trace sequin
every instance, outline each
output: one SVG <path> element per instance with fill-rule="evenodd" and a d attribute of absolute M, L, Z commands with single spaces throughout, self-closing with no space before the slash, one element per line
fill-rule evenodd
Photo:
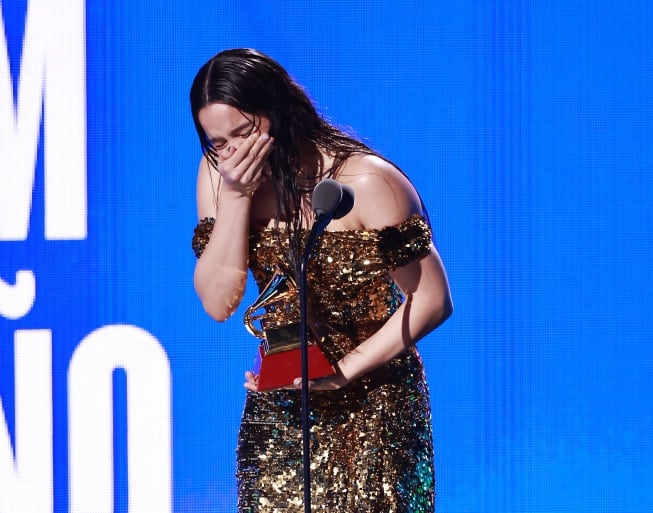
<path fill-rule="evenodd" d="M 335 512 L 430 513 L 434 511 L 434 473 L 429 394 L 422 363 L 416 348 L 412 347 L 387 364 L 348 386 L 336 391 L 312 391 L 311 396 L 311 487 L 313 512 Z M 388 272 L 426 254 L 431 246 L 431 231 L 422 216 L 414 216 L 397 225 L 378 230 L 327 231 L 318 240 L 315 253 L 308 270 L 311 333 L 330 359 L 335 362 L 380 328 L 401 303 L 402 295 Z M 238 512 L 243 513 L 302 513 L 303 507 L 301 417 L 300 392 L 292 390 L 247 394 L 237 445 Z M 250 237 L 250 268 L 260 288 L 266 284 L 277 267 L 288 273 L 288 242 L 277 236 L 272 228 L 252 229 Z M 213 225 L 212 220 L 204 220 L 196 227 L 192 246 L 198 256 L 207 242 Z"/>

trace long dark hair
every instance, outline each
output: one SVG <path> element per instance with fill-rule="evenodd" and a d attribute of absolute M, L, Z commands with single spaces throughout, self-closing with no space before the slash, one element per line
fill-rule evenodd
<path fill-rule="evenodd" d="M 298 240 L 296 236 L 304 224 L 304 216 L 302 198 L 312 191 L 318 181 L 334 175 L 348 157 L 354 153 L 377 154 L 367 146 L 325 120 L 318 112 L 305 92 L 276 61 L 260 52 L 252 49 L 230 49 L 217 54 L 200 68 L 191 86 L 190 95 L 191 110 L 203 153 L 210 165 L 217 167 L 217 157 L 198 119 L 198 113 L 204 107 L 213 103 L 220 103 L 232 106 L 247 116 L 263 116 L 270 120 L 270 135 L 276 140 L 269 158 L 271 175 L 270 179 L 277 196 L 275 224 L 278 228 L 280 221 L 285 223 L 291 241 Z M 333 159 L 333 165 L 326 170 L 320 150 L 326 151 Z M 297 263 L 298 247 L 291 248 L 291 259 Z"/>

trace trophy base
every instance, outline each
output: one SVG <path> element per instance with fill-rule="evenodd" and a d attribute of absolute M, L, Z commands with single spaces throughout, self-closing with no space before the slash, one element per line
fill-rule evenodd
<path fill-rule="evenodd" d="M 301 348 L 273 353 L 266 353 L 264 347 L 260 345 L 255 359 L 253 371 L 258 377 L 258 390 L 263 391 L 290 386 L 294 379 L 301 376 Z M 308 345 L 309 379 L 315 379 L 335 374 L 335 370 L 318 347 L 314 345 Z"/>

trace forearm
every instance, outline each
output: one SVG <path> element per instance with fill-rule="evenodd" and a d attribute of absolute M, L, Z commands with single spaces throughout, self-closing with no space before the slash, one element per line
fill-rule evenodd
<path fill-rule="evenodd" d="M 217 213 L 211 236 L 201 256 L 196 263 L 194 278 L 195 289 L 207 313 L 219 321 L 226 320 L 237 307 L 243 297 L 247 275 L 249 243 L 249 224 L 251 197 L 235 191 L 223 190 L 220 199 L 220 207 Z"/>
<path fill-rule="evenodd" d="M 393 278 L 405 290 L 406 300 L 379 330 L 342 358 L 338 363 L 339 370 L 345 382 L 348 383 L 357 379 L 388 362 L 443 323 L 453 311 L 450 291 L 442 263 L 436 250 L 432 248 L 429 254 L 423 258 L 393 272 Z"/>
<path fill-rule="evenodd" d="M 354 381 L 390 361 L 429 333 L 446 320 L 452 309 L 449 298 L 444 298 L 438 303 L 422 304 L 423 300 L 410 296 L 377 332 L 357 346 L 354 350 L 346 354 L 337 364 L 339 371 L 347 383 Z"/>

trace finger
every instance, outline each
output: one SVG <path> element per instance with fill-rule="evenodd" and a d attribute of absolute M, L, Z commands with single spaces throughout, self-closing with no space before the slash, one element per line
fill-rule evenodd
<path fill-rule="evenodd" d="M 239 144 L 235 151 L 229 155 L 225 162 L 229 161 L 229 163 L 233 169 L 242 168 L 244 163 L 245 168 L 249 167 L 248 161 L 256 155 L 251 155 L 253 149 L 261 137 L 261 135 L 256 129 L 252 133 L 245 137 L 241 144 Z"/>
<path fill-rule="evenodd" d="M 258 188 L 264 179 L 264 170 L 267 165 L 267 157 L 272 149 L 273 141 L 267 134 L 262 134 L 265 136 L 257 137 L 256 145 L 250 147 L 251 141 L 240 147 L 226 159 L 221 162 L 218 167 L 218 171 L 225 182 L 249 194 L 253 194 Z M 245 154 L 246 148 L 249 148 L 249 152 Z M 248 139 L 255 139 L 250 136 Z"/>
<path fill-rule="evenodd" d="M 302 387 L 302 379 L 300 378 L 295 378 L 293 382 L 293 386 L 297 389 L 301 389 Z M 314 384 L 315 382 L 309 379 L 308 383 L 308 387 L 309 389 L 313 389 L 314 388 Z"/>
<path fill-rule="evenodd" d="M 247 165 L 247 169 L 243 172 L 246 177 L 248 174 L 250 179 L 260 178 L 267 163 L 267 158 L 270 154 L 273 148 L 274 140 L 266 134 L 263 134 L 255 146 L 252 147 L 248 156 L 243 161 L 243 165 Z"/>
<path fill-rule="evenodd" d="M 245 189 L 251 193 L 257 190 L 260 185 L 266 178 L 266 169 L 268 169 L 268 165 L 267 160 L 257 159 L 243 172 L 238 181 L 243 185 Z"/>
<path fill-rule="evenodd" d="M 257 383 L 258 381 L 258 376 L 252 372 L 250 371 L 246 371 L 245 374 L 245 378 L 247 381 Z"/>
<path fill-rule="evenodd" d="M 246 380 L 244 384 L 244 387 L 249 390 L 254 391 L 258 391 L 258 376 L 254 374 L 254 373 L 250 371 L 246 371 L 245 374 L 245 378 Z"/>
<path fill-rule="evenodd" d="M 258 392 L 258 386 L 249 382 L 245 382 L 244 385 L 245 388 L 250 391 L 254 392 Z"/>
<path fill-rule="evenodd" d="M 266 159 L 272 149 L 273 141 L 266 133 L 259 136 L 254 136 L 250 135 L 244 143 L 227 159 L 222 163 L 222 168 L 232 182 L 238 182 L 246 186 L 247 189 L 256 188 L 257 184 L 256 181 L 262 178 L 262 171 L 266 163 Z"/>
<path fill-rule="evenodd" d="M 254 180 L 260 175 L 265 164 L 266 160 L 272 149 L 273 141 L 268 134 L 262 134 L 255 143 L 251 146 L 246 154 L 243 154 L 239 162 L 234 169 L 240 176 L 242 181 L 246 182 Z"/>
<path fill-rule="evenodd" d="M 268 133 L 262 133 L 254 142 L 249 152 L 258 157 L 267 155 L 271 149 L 273 144 L 274 140 Z"/>

